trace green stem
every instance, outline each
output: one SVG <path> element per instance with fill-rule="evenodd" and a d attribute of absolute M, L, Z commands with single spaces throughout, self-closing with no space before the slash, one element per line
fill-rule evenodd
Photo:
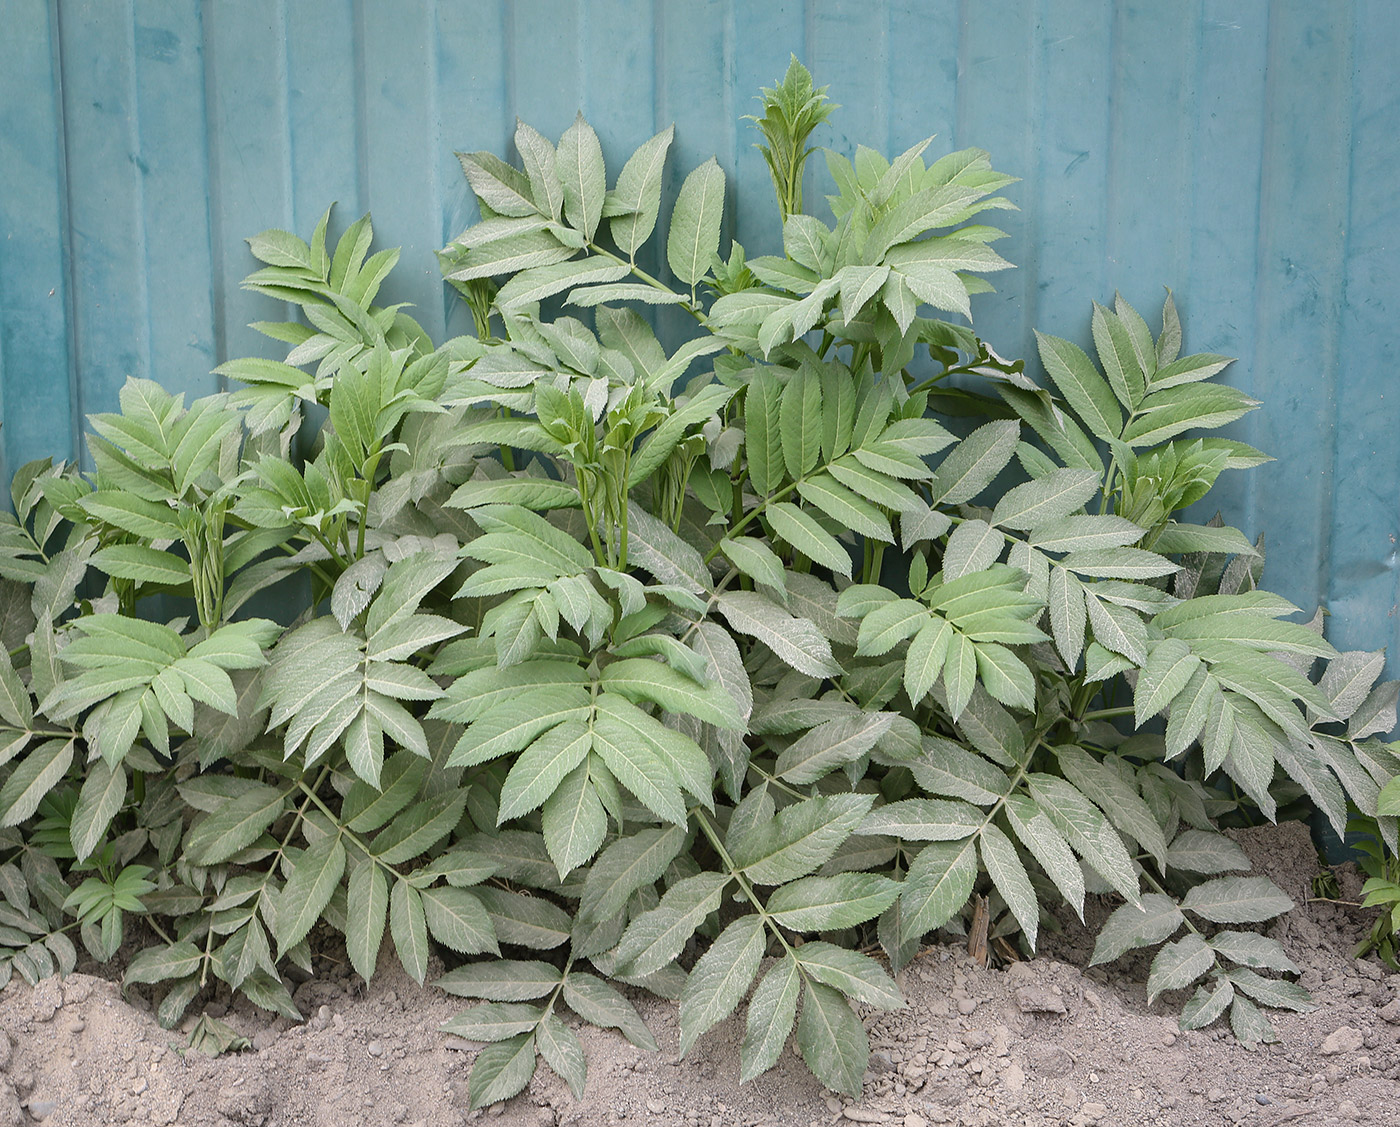
<path fill-rule="evenodd" d="M 702 622 L 707 620 L 709 614 L 716 604 L 718 597 L 724 590 L 739 574 L 737 568 L 731 568 L 727 574 L 716 584 L 710 596 L 706 611 L 688 627 L 684 634 L 680 636 L 679 641 L 683 644 L 688 641 L 690 637 Z"/>
<path fill-rule="evenodd" d="M 1143 878 L 1147 881 L 1156 892 L 1169 898 L 1175 900 L 1162 884 L 1161 885 L 1145 866 L 1140 866 Z M 1189 930 L 1195 934 L 1203 936 L 1203 932 L 1191 922 L 1190 918 L 1183 912 L 1182 918 Z"/>
<path fill-rule="evenodd" d="M 363 853 L 372 861 L 397 878 L 397 871 L 390 865 L 379 860 L 364 841 L 346 827 L 337 816 L 312 789 L 306 787 L 305 782 L 299 781 L 298 786 L 310 799 L 337 827 L 337 832 Z"/>
<path fill-rule="evenodd" d="M 20 728 L 4 727 L 0 731 L 17 732 L 28 731 L 32 737 L 42 737 L 58 739 L 75 739 L 80 738 L 82 734 L 80 730 L 21 729 Z"/>
<path fill-rule="evenodd" d="M 797 489 L 799 482 L 794 482 L 759 502 L 757 506 L 744 515 L 703 558 L 706 564 L 717 555 L 726 541 L 737 535 L 763 513 L 771 505 L 780 501 Z"/>
<path fill-rule="evenodd" d="M 1104 515 L 1107 511 L 1108 504 L 1114 477 L 1117 471 L 1116 454 L 1110 456 L 1110 461 L 1106 471 L 1103 485 L 1101 489 L 1101 498 L 1099 515 Z"/>
<path fill-rule="evenodd" d="M 364 554 L 369 503 L 374 490 L 374 483 L 382 453 L 382 449 L 376 449 L 366 461 L 363 474 L 363 493 L 355 555 L 356 560 L 363 558 Z"/>
<path fill-rule="evenodd" d="M 1077 718 L 1082 721 L 1102 720 L 1135 715 L 1135 708 L 1131 706 L 1102 709 L 1084 713 Z"/>
<path fill-rule="evenodd" d="M 201 990 L 206 986 L 212 957 L 212 949 L 214 934 L 214 930 L 212 926 L 212 912 L 206 935 L 206 941 L 201 965 L 200 986 Z"/>
<path fill-rule="evenodd" d="M 795 799 L 804 800 L 810 796 L 783 781 L 778 777 L 750 762 L 750 769 L 760 776 L 767 782 Z"/>
<path fill-rule="evenodd" d="M 607 566 L 607 557 L 597 533 L 596 519 L 591 503 L 585 477 L 578 473 L 576 480 L 581 503 L 595 559 L 599 566 Z"/>
<path fill-rule="evenodd" d="M 151 916 L 147 915 L 143 917 L 147 925 L 168 945 L 173 946 L 175 941 L 159 926 Z"/>
<path fill-rule="evenodd" d="M 759 899 L 755 889 L 744 876 L 727 851 L 716 829 L 710 821 L 707 813 L 699 806 L 692 811 L 696 816 L 697 823 L 714 848 L 733 879 L 737 881 L 742 892 L 753 906 L 767 928 L 778 940 L 787 954 L 796 956 L 794 949 L 783 934 L 779 926 Z"/>
<path fill-rule="evenodd" d="M 951 376 L 961 374 L 975 374 L 974 367 L 970 365 L 958 365 L 946 368 L 942 371 L 924 379 L 910 388 L 907 392 L 911 397 L 931 389 L 937 384 Z"/>
<path fill-rule="evenodd" d="M 619 264 L 627 267 L 635 277 L 661 292 L 674 295 L 679 293 L 639 267 L 632 261 L 621 257 L 596 244 L 590 243 L 587 248 L 590 253 L 608 258 Z M 707 324 L 707 317 L 694 301 L 692 288 L 691 298 L 678 303 L 701 325 Z"/>
<path fill-rule="evenodd" d="M 885 542 L 875 541 L 871 556 L 871 566 L 865 582 L 877 584 L 881 582 L 880 578 L 886 546 Z"/>

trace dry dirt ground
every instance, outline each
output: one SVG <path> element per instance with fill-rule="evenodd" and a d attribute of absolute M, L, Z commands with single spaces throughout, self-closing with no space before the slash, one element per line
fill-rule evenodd
<path fill-rule="evenodd" d="M 299 986 L 295 1000 L 311 1020 L 298 1026 L 245 1007 L 206 1006 L 253 1041 L 253 1050 L 211 1059 L 186 1050 L 184 1035 L 159 1029 L 142 997 L 123 998 L 115 984 L 81 974 L 28 987 L 16 981 L 0 997 L 0 1127 L 38 1122 L 49 1125 L 129 1124 L 195 1127 L 452 1127 L 481 1119 L 483 1127 L 778 1127 L 859 1123 L 1126 1127 L 1400 1124 L 1400 977 L 1349 954 L 1368 917 L 1327 903 L 1304 903 L 1317 862 L 1302 827 L 1288 826 L 1240 835 L 1259 868 L 1279 882 L 1301 906 L 1272 929 L 1304 971 L 1319 1008 L 1308 1015 L 1272 1014 L 1281 1042 L 1249 1052 L 1220 1030 L 1179 1034 L 1171 1005 L 1146 1003 L 1142 957 L 1083 973 L 1092 937 L 1076 927 L 1055 938 L 1051 954 L 1001 970 L 980 968 L 951 947 L 930 947 L 901 977 L 910 1005 L 900 1012 L 866 1014 L 873 1054 L 862 1100 L 855 1104 L 822 1091 L 789 1047 L 777 1068 L 749 1085 L 738 1086 L 740 1025 L 732 1018 L 678 1062 L 676 1009 L 639 994 L 638 1006 L 663 1048 L 659 1056 L 641 1052 L 613 1033 L 581 1029 L 589 1061 L 586 1099 L 579 1103 L 543 1065 L 522 1095 L 486 1112 L 467 1111 L 467 1078 L 477 1047 L 436 1031 L 461 1003 L 390 972 L 366 990 L 356 977 L 317 979 Z M 1343 895 L 1356 892 L 1355 874 L 1342 871 Z"/>

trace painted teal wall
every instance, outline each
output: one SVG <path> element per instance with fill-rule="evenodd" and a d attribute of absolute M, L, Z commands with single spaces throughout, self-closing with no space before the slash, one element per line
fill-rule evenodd
<path fill-rule="evenodd" d="M 580 106 L 601 133 L 611 168 L 665 123 L 677 123 L 670 187 L 712 153 L 732 176 L 728 228 L 754 253 L 774 249 L 779 235 L 764 167 L 741 116 L 796 52 L 843 106 L 817 140 L 844 152 L 860 141 L 893 153 L 934 132 L 933 153 L 976 144 L 1022 181 L 1009 192 L 1022 211 L 998 214 L 1012 236 L 999 247 L 1021 267 L 975 304 L 977 329 L 1005 354 L 1029 354 L 1032 326 L 1087 342 L 1088 302 L 1119 291 L 1146 312 L 1172 286 L 1193 348 L 1239 356 L 1231 378 L 1266 403 L 1236 433 L 1280 460 L 1217 491 L 1227 519 L 1269 539 L 1268 585 L 1306 607 L 1328 605 L 1338 646 L 1376 648 L 1399 640 L 1396 537 L 1400 532 L 1400 384 L 1395 380 L 1400 303 L 1400 5 L 1391 0 L 727 0 L 206 0 L 0 0 L 0 404 L 4 473 L 41 454 L 73 455 L 84 413 L 111 408 L 127 375 L 147 376 L 197 395 L 218 387 L 209 370 L 228 357 L 268 349 L 245 325 L 279 310 L 237 286 L 254 265 L 242 238 L 272 225 L 306 233 L 332 199 L 340 222 L 372 209 L 379 243 L 405 248 L 387 297 L 410 302 L 435 337 L 467 327 L 442 286 L 432 252 L 468 224 L 473 212 L 453 149 L 506 150 L 516 115 L 557 137 Z M 819 203 L 824 168 L 809 170 L 809 201 Z"/>

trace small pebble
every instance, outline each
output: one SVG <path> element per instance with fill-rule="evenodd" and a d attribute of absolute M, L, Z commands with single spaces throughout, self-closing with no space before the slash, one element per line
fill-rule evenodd
<path fill-rule="evenodd" d="M 67 1026 L 68 1030 L 73 1033 L 80 1033 L 85 1030 L 86 1024 L 83 1018 L 75 1016 L 68 1021 Z"/>
<path fill-rule="evenodd" d="M 384 1050 L 381 1041 L 374 1040 L 368 1043 L 367 1050 L 370 1056 L 377 1058 L 383 1055 Z"/>
<path fill-rule="evenodd" d="M 57 1102 L 50 1100 L 31 1101 L 28 1105 L 29 1114 L 35 1119 L 42 1120 L 52 1115 L 57 1108 Z"/>
<path fill-rule="evenodd" d="M 1257 1103 L 1263 1106 L 1267 1106 L 1273 1103 L 1270 1097 L 1261 1093 L 1260 1094 L 1256 1094 L 1255 1099 Z"/>

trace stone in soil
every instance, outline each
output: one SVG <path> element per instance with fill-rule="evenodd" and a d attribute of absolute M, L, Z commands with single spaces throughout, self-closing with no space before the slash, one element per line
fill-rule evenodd
<path fill-rule="evenodd" d="M 1015 993 L 1016 1004 L 1022 1013 L 1029 1014 L 1043 1013 L 1050 1014 L 1064 1014 L 1068 1011 L 1063 997 L 1046 988 L 1037 986 L 1024 986 L 1017 989 Z"/>
<path fill-rule="evenodd" d="M 1362 1048 L 1364 1044 L 1364 1038 L 1360 1030 L 1350 1026 L 1342 1026 L 1327 1036 L 1322 1045 L 1320 1051 L 1323 1055 L 1330 1056 L 1354 1052 Z"/>

